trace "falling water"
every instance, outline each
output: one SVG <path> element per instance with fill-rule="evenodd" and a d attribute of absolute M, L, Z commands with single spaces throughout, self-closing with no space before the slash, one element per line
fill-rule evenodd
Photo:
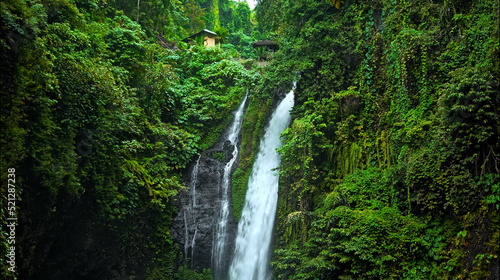
<path fill-rule="evenodd" d="M 197 230 L 197 224 L 195 212 L 196 204 L 196 187 L 199 164 L 201 158 L 200 154 L 191 174 L 191 180 L 189 185 L 191 193 L 191 201 L 186 210 L 189 210 L 189 215 L 191 219 L 190 224 L 195 226 L 195 232 L 193 238 L 191 242 L 191 265 L 192 267 L 195 246 L 195 242 Z M 185 261 L 187 262 L 188 251 L 189 247 L 189 227 L 187 215 L 186 211 L 184 211 L 184 218 L 185 238 L 184 253 Z"/>
<path fill-rule="evenodd" d="M 260 145 L 260 148 L 249 180 L 246 200 L 239 225 L 234 258 L 229 271 L 230 279 L 237 280 L 261 280 L 270 278 L 269 264 L 270 248 L 278 195 L 278 177 L 272 170 L 279 165 L 281 159 L 276 150 L 281 144 L 280 135 L 290 123 L 291 117 L 289 112 L 293 106 L 293 90 L 286 95 L 273 114 Z"/>
<path fill-rule="evenodd" d="M 216 225 L 216 230 L 214 238 L 214 244 L 212 254 L 212 258 L 214 274 L 220 278 L 224 278 L 224 270 L 227 270 L 227 266 L 224 262 L 225 258 L 227 235 L 227 229 L 229 210 L 229 188 L 231 171 L 238 156 L 238 152 L 237 142 L 242 124 L 244 110 L 247 98 L 246 95 L 235 115 L 231 126 L 228 132 L 227 140 L 230 141 L 230 145 L 234 147 L 231 158 L 227 163 L 224 168 L 223 178 L 221 188 L 222 195 L 218 222 Z"/>
<path fill-rule="evenodd" d="M 196 237 L 198 230 L 197 226 L 193 235 L 193 237 L 191 247 L 192 247 L 191 254 L 191 268 L 193 268 L 194 264 L 194 259 L 195 243 Z M 187 239 L 186 242 L 187 244 Z"/>
<path fill-rule="evenodd" d="M 185 211 L 183 216 L 184 218 L 185 237 L 186 243 L 185 241 L 184 248 L 184 253 L 185 261 L 187 262 L 188 251 L 189 245 L 187 241 L 189 237 L 188 225 L 186 216 L 186 212 Z"/>
<path fill-rule="evenodd" d="M 196 206 L 196 187 L 198 172 L 199 168 L 199 164 L 201 157 L 201 155 L 200 155 L 197 160 L 196 164 L 193 169 L 191 178 L 192 178 L 190 186 L 191 187 L 192 203 L 192 208 L 194 209 Z"/>
<path fill-rule="evenodd" d="M 195 227 L 195 233 L 193 234 L 193 238 L 191 244 L 191 267 L 193 267 L 194 258 L 195 246 L 196 235 L 198 230 L 197 225 L 196 217 L 194 212 L 196 207 L 196 187 L 199 164 L 201 157 L 201 155 L 200 155 L 193 169 L 191 178 L 192 178 L 190 186 L 191 188 L 191 193 L 192 199 L 190 207 L 191 207 L 191 215 L 193 220 L 193 224 Z M 188 244 L 188 236 L 186 236 L 186 244 Z M 186 249 L 186 253 L 187 255 L 187 251 Z"/>

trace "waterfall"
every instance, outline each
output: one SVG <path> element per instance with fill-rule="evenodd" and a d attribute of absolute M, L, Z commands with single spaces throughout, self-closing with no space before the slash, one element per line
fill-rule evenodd
<path fill-rule="evenodd" d="M 191 268 L 195 267 L 194 266 L 194 259 L 195 243 L 196 237 L 198 230 L 197 226 L 195 229 L 195 231 L 193 237 L 192 243 L 191 246 L 192 247 L 191 254 Z"/>
<path fill-rule="evenodd" d="M 192 198 L 191 205 L 191 214 L 193 221 L 193 225 L 195 226 L 195 230 L 191 244 L 191 267 L 193 267 L 194 258 L 195 246 L 196 235 L 198 230 L 195 212 L 194 213 L 196 206 L 196 189 L 197 177 L 199 168 L 199 164 L 201 157 L 201 155 L 200 155 L 193 169 L 191 178 L 192 178 L 190 186 L 191 188 L 191 194 Z M 188 242 L 188 236 L 186 236 L 186 245 Z M 187 249 L 185 253 L 187 254 Z"/>
<path fill-rule="evenodd" d="M 214 242 L 212 249 L 212 258 L 214 274 L 219 278 L 217 279 L 225 278 L 225 271 L 227 271 L 227 265 L 225 262 L 227 249 L 226 246 L 228 236 L 227 229 L 229 212 L 230 198 L 229 192 L 230 188 L 232 169 L 234 164 L 238 157 L 239 150 L 238 149 L 238 140 L 243 120 L 244 110 L 248 94 L 247 94 L 236 112 L 231 126 L 228 132 L 226 143 L 233 147 L 232 154 L 230 155 L 226 155 L 226 157 L 231 157 L 224 167 L 223 178 L 220 191 L 221 195 L 220 209 L 215 231 Z"/>
<path fill-rule="evenodd" d="M 191 187 L 192 203 L 192 208 L 194 209 L 196 206 L 196 187 L 198 172 L 199 168 L 199 164 L 201 156 L 200 154 L 196 163 L 196 164 L 193 169 L 191 177 L 192 178 L 190 186 Z"/>
<path fill-rule="evenodd" d="M 293 106 L 293 89 L 286 96 L 278 106 L 273 114 L 260 144 L 259 151 L 250 176 L 247 190 L 246 199 L 241 218 L 238 225 L 235 253 L 229 272 L 230 279 L 237 280 L 262 280 L 270 278 L 269 262 L 270 258 L 270 248 L 278 196 L 278 177 L 272 170 L 279 166 L 281 159 L 276 150 L 281 144 L 280 135 L 286 128 L 291 120 L 290 111 Z"/>
<path fill-rule="evenodd" d="M 195 227 L 195 232 L 192 239 L 191 244 L 191 264 L 193 263 L 193 259 L 195 246 L 195 241 L 197 230 L 197 224 L 195 212 L 196 204 L 196 188 L 197 178 L 199 166 L 201 156 L 200 154 L 191 174 L 191 180 L 189 185 L 191 193 L 191 199 L 190 204 L 185 210 L 190 210 L 189 213 L 191 219 L 190 224 Z M 189 227 L 187 215 L 187 211 L 184 211 L 183 215 L 184 217 L 185 239 L 184 252 L 185 262 L 187 263 L 188 252 L 189 246 Z"/>
<path fill-rule="evenodd" d="M 185 240 L 188 240 L 189 237 L 188 226 L 186 215 L 186 213 L 185 211 L 183 215 L 184 219 L 185 236 Z M 185 242 L 184 247 L 184 252 L 185 262 L 187 262 L 188 250 L 189 246 L 188 242 Z"/>

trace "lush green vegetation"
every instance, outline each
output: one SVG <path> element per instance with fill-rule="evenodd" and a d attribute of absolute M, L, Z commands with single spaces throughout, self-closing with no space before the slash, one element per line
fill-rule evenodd
<path fill-rule="evenodd" d="M 251 96 L 248 107 L 245 114 L 242 129 L 242 139 L 240 153 L 240 162 L 232 177 L 232 187 L 233 215 L 235 220 L 239 220 L 244 205 L 248 182 L 252 169 L 256 154 L 259 148 L 260 139 L 262 135 L 264 127 L 267 121 L 268 114 L 272 111 L 273 99 L 259 96 Z"/>
<path fill-rule="evenodd" d="M 186 12 L 189 17 L 189 22 L 186 27 L 191 33 L 195 33 L 201 29 L 206 28 L 215 32 L 219 35 L 217 39 L 220 42 L 223 49 L 230 50 L 234 57 L 240 57 L 246 59 L 253 59 L 257 57 L 253 49 L 251 44 L 258 40 L 265 39 L 269 35 L 258 26 L 256 28 L 252 22 L 252 14 L 248 5 L 245 1 L 225 0 L 186 0 Z"/>
<path fill-rule="evenodd" d="M 215 144 L 248 87 L 253 88 L 243 125 L 239 167 L 233 175 L 233 214 L 237 220 L 241 214 L 248 180 L 263 129 L 279 95 L 289 90 L 294 79 L 298 81 L 292 125 L 284 132 L 279 197 L 273 265 L 275 279 L 493 279 L 494 268 L 499 268 L 500 234 L 500 127 L 499 5 L 498 0 L 365 1 L 361 0 L 261 0 L 253 15 L 245 2 L 230 0 L 133 1 L 69 0 L 6 0 L 1 2 L 0 136 L 1 204 L 0 222 L 4 226 L 7 216 L 7 168 L 15 168 L 17 204 L 16 252 L 18 279 L 75 279 L 80 276 L 89 279 L 211 279 L 210 270 L 194 271 L 178 264 L 182 254 L 170 235 L 171 222 L 176 212 L 173 202 L 182 186 L 180 175 L 195 156 Z M 262 39 L 275 39 L 281 47 L 268 67 L 249 71 L 257 56 L 250 43 Z M 178 41 L 204 28 L 216 31 L 222 48 L 189 47 Z M 3 226 L 0 238 L 1 279 L 16 276 L 5 267 L 8 230 Z M 248 59 L 244 68 L 235 58 Z"/>
<path fill-rule="evenodd" d="M 117 275 L 152 279 L 208 279 L 211 272 L 196 273 L 183 268 L 178 271 L 174 268 L 179 252 L 170 235 L 171 222 L 176 210 L 172 203 L 182 186 L 180 176 L 187 164 L 198 154 L 212 145 L 229 122 L 230 112 L 236 108 L 249 86 L 258 79 L 258 74 L 250 73 L 227 52 L 219 48 L 184 48 L 174 51 L 160 47 L 155 36 L 159 35 L 173 41 L 188 32 L 174 33 L 183 26 L 178 21 L 182 3 L 174 1 L 143 2 L 140 10 L 134 10 L 129 1 L 1 1 L 2 54 L 1 107 L 1 169 L 16 168 L 17 214 L 20 222 L 16 230 L 16 254 L 19 279 L 48 279 L 56 270 L 62 279 L 73 279 L 79 275 L 92 279 L 116 279 Z M 2 226 L 1 244 L 2 277 L 14 275 L 7 270 L 5 255 L 7 251 L 6 228 Z M 2 225 L 7 217 L 7 173 L 2 171 Z"/>
<path fill-rule="evenodd" d="M 500 135 L 499 116 L 499 1 L 339 1 L 264 1 L 258 7 L 258 19 L 268 19 L 269 25 L 278 35 L 280 49 L 269 72 L 281 73 L 275 81 L 290 80 L 290 70 L 300 71 L 292 124 L 284 133 L 285 144 L 280 150 L 282 156 L 280 196 L 273 266 L 276 279 L 479 279 L 494 278 L 492 267 L 499 267 L 500 219 L 498 206 Z"/>

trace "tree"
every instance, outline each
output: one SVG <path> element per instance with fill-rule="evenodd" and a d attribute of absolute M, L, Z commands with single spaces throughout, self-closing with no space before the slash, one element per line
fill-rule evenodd
<path fill-rule="evenodd" d="M 224 44 L 226 43 L 228 39 L 229 33 L 226 28 L 219 26 L 214 29 L 214 32 L 217 34 L 216 41 L 222 44 Z"/>
<path fill-rule="evenodd" d="M 188 29 L 190 34 L 196 33 L 197 32 L 205 28 L 204 16 L 206 12 L 204 7 L 202 8 L 196 4 L 195 0 L 188 0 L 183 4 L 184 13 L 188 19 L 187 23 L 186 24 L 186 29 Z"/>

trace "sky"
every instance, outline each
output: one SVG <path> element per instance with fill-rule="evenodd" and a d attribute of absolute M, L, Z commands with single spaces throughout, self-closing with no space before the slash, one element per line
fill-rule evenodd
<path fill-rule="evenodd" d="M 246 0 L 249 5 L 250 9 L 252 10 L 254 9 L 256 4 L 257 4 L 257 0 Z"/>

